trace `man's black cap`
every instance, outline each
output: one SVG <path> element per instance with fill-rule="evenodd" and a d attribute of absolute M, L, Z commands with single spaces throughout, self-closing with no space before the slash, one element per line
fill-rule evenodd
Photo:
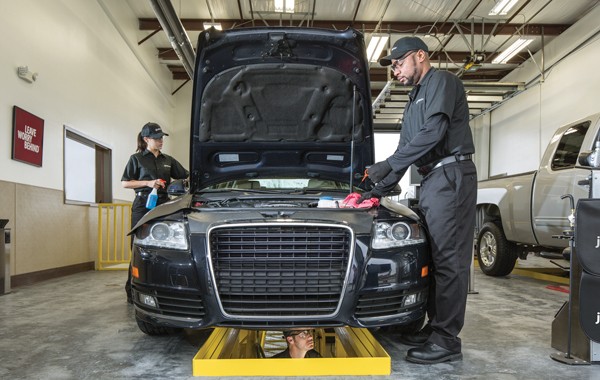
<path fill-rule="evenodd" d="M 388 66 L 392 64 L 392 59 L 398 59 L 404 56 L 407 52 L 411 51 L 422 50 L 429 53 L 428 47 L 420 38 L 416 37 L 404 37 L 397 40 L 393 46 L 390 54 L 384 57 L 379 60 L 380 65 L 384 66 Z"/>
<path fill-rule="evenodd" d="M 168 134 L 163 132 L 161 128 L 157 123 L 149 122 L 144 125 L 141 132 L 141 136 L 156 139 L 162 138 L 164 135 L 168 136 Z"/>

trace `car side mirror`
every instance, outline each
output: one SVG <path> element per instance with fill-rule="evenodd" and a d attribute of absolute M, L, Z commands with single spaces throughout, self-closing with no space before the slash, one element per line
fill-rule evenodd
<path fill-rule="evenodd" d="M 179 196 L 184 195 L 187 191 L 187 180 L 179 179 L 178 179 L 169 184 L 168 188 L 167 186 L 167 191 L 168 195 L 173 196 Z"/>
<path fill-rule="evenodd" d="M 579 155 L 578 159 L 578 163 L 583 166 L 589 166 L 595 168 L 600 168 L 600 138 L 595 142 L 593 151 L 584 151 Z"/>
<path fill-rule="evenodd" d="M 585 152 L 581 152 L 578 157 L 578 161 L 579 165 L 586 166 L 591 166 L 589 160 L 590 157 L 592 153 L 591 151 L 583 151 Z"/>

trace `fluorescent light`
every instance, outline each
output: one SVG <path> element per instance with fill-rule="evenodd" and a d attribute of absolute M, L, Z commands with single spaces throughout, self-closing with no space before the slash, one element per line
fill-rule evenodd
<path fill-rule="evenodd" d="M 294 13 L 295 6 L 294 4 L 294 0 L 285 0 L 286 4 L 285 9 L 286 13 Z"/>
<path fill-rule="evenodd" d="M 489 15 L 506 15 L 518 1 L 519 0 L 499 0 L 489 13 Z"/>
<path fill-rule="evenodd" d="M 222 26 L 221 23 L 209 22 L 205 22 L 204 21 L 203 26 L 205 30 L 210 28 L 213 27 L 218 30 L 222 30 Z"/>
<path fill-rule="evenodd" d="M 380 56 L 383 50 L 387 44 L 389 37 L 388 35 L 379 35 L 373 34 L 367 48 L 367 56 L 368 62 L 376 62 Z"/>
<path fill-rule="evenodd" d="M 295 1 L 293 0 L 274 0 L 274 1 L 275 12 L 286 13 L 294 13 L 294 6 Z"/>
<path fill-rule="evenodd" d="M 499 63 L 504 64 L 522 50 L 533 41 L 533 38 L 520 38 L 516 41 L 503 52 L 495 58 L 491 63 L 495 64 Z"/>

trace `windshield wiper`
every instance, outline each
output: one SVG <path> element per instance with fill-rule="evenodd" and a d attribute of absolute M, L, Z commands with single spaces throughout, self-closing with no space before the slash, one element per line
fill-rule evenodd
<path fill-rule="evenodd" d="M 288 194 L 299 195 L 308 194 L 329 193 L 347 193 L 348 189 L 343 189 L 323 188 L 307 188 L 303 189 L 296 189 L 289 192 L 288 193 Z"/>
<path fill-rule="evenodd" d="M 231 192 L 239 192 L 256 193 L 261 194 L 259 193 L 270 194 L 277 194 L 281 193 L 281 191 L 272 189 L 250 189 L 228 188 L 223 188 L 221 189 L 203 189 L 196 192 L 199 193 L 208 193 Z"/>

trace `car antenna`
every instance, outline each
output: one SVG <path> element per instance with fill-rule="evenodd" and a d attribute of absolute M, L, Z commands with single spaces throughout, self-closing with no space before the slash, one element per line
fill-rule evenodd
<path fill-rule="evenodd" d="M 354 174 L 353 170 L 354 160 L 354 156 L 355 134 L 355 124 L 356 102 L 356 84 L 353 87 L 353 93 L 352 116 L 352 134 L 351 138 L 350 165 L 350 184 L 349 193 L 351 194 L 353 191 L 353 184 Z"/>

